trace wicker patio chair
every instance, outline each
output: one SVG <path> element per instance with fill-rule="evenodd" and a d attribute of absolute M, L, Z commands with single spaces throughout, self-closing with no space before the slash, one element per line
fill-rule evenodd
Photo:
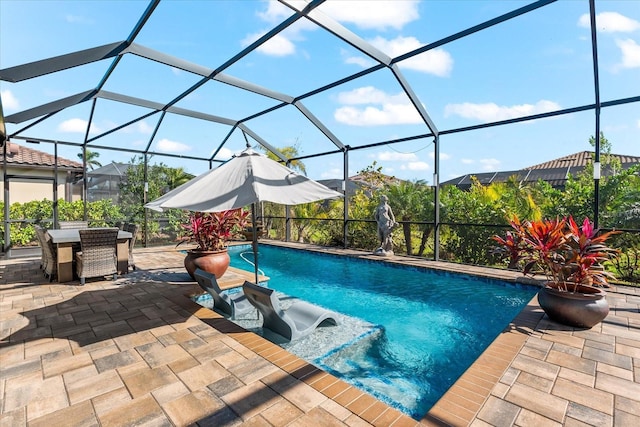
<path fill-rule="evenodd" d="M 131 269 L 136 270 L 136 268 L 133 256 L 133 251 L 140 226 L 137 224 L 129 223 L 125 223 L 122 228 L 123 231 L 131 232 L 132 236 L 129 242 L 129 259 L 128 264 Z"/>
<path fill-rule="evenodd" d="M 36 237 L 39 245 L 41 249 L 40 269 L 44 270 L 46 263 L 46 262 L 43 237 L 44 235 L 44 230 L 41 226 L 37 225 L 33 225 L 36 233 Z"/>
<path fill-rule="evenodd" d="M 88 221 L 59 221 L 59 229 L 84 229 L 89 228 L 89 226 Z"/>
<path fill-rule="evenodd" d="M 40 243 L 42 254 L 42 269 L 46 278 L 47 276 L 51 282 L 57 275 L 57 253 L 49 236 L 44 228 L 36 225 L 35 228 L 37 237 Z"/>
<path fill-rule="evenodd" d="M 79 230 L 81 245 L 81 251 L 76 254 L 76 269 L 81 285 L 84 285 L 86 277 L 95 277 L 112 275 L 114 281 L 117 277 L 117 244 L 118 228 L 91 228 Z"/>

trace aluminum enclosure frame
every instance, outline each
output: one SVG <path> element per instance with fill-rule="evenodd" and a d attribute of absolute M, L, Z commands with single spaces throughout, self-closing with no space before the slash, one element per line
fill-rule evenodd
<path fill-rule="evenodd" d="M 317 9 L 326 0 L 314 0 L 304 3 L 304 7 L 298 9 L 299 2 L 279 1 L 292 10 L 293 14 L 215 69 L 190 62 L 135 43 L 135 39 L 162 0 L 151 0 L 131 32 L 125 40 L 0 70 L 0 81 L 18 82 L 107 59 L 113 60 L 96 87 L 83 92 L 7 116 L 0 115 L 3 122 L 19 124 L 32 120 L 36 120 L 7 136 L 6 139 L 33 140 L 50 143 L 79 146 L 85 153 L 88 148 L 110 150 L 115 148 L 98 144 L 100 139 L 123 128 L 152 116 L 158 116 L 158 121 L 144 150 L 117 149 L 143 155 L 146 162 L 150 155 L 208 161 L 210 166 L 219 161 L 213 159 L 235 131 L 250 137 L 285 163 L 310 157 L 287 158 L 246 124 L 252 119 L 269 114 L 286 106 L 293 106 L 335 146 L 335 150 L 312 154 L 313 157 L 343 152 L 343 181 L 348 180 L 349 152 L 384 145 L 390 145 L 411 140 L 434 139 L 434 157 L 435 214 L 433 219 L 435 226 L 435 259 L 439 258 L 438 252 L 439 226 L 439 153 L 442 136 L 585 111 L 594 110 L 594 133 L 599 136 L 601 108 L 640 102 L 640 95 L 601 103 L 598 74 L 598 58 L 595 19 L 595 0 L 589 0 L 592 45 L 594 102 L 588 105 L 574 106 L 562 110 L 454 129 L 439 129 L 398 67 L 398 63 L 446 44 L 552 4 L 558 0 L 539 0 L 394 58 L 388 56 Z M 376 65 L 305 93 L 297 95 L 286 94 L 225 74 L 225 70 L 304 17 L 331 35 L 345 42 L 374 61 Z M 384 69 L 393 76 L 418 112 L 429 133 L 353 147 L 342 142 L 303 102 L 307 98 Z M 166 104 L 103 90 L 104 86 L 124 55 L 131 55 L 189 72 L 201 78 Z M 229 132 L 208 158 L 161 153 L 150 150 L 155 136 L 167 114 L 174 114 L 198 120 L 229 126 Z M 177 107 L 177 103 L 210 80 L 214 80 L 279 102 L 274 106 L 242 118 L 222 117 Z M 83 143 L 42 139 L 29 136 L 27 132 L 31 127 L 54 116 L 62 110 L 91 100 L 92 105 Z M 89 139 L 95 104 L 100 99 L 146 108 L 152 111 Z M 599 179 L 594 177 L 596 196 L 594 200 L 594 220 L 597 228 L 599 211 L 597 199 Z M 347 247 L 348 202 L 345 197 L 344 240 Z M 600 147 L 597 140 L 595 161 L 600 162 Z M 5 206 L 4 221 L 6 231 L 9 224 L 8 212 Z M 86 156 L 83 196 L 86 204 Z M 10 245 L 8 237 L 5 241 L 5 252 Z M 5 200 L 9 199 L 7 193 L 9 187 L 5 185 Z M 3 166 L 5 182 L 7 178 L 5 162 Z"/>

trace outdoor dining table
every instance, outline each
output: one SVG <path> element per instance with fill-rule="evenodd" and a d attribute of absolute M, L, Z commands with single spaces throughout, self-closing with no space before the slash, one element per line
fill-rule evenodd
<path fill-rule="evenodd" d="M 79 229 L 51 229 L 47 231 L 57 253 L 57 268 L 58 282 L 68 282 L 73 280 L 73 266 L 74 254 L 73 247 L 80 244 L 80 240 Z M 129 241 L 132 237 L 132 233 L 120 230 L 117 239 L 117 266 L 118 274 L 123 274 L 128 272 L 129 250 Z"/>

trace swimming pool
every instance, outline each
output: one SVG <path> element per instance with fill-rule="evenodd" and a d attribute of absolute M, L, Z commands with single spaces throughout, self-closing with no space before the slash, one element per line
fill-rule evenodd
<path fill-rule="evenodd" d="M 381 327 L 382 333 L 365 333 L 362 338 L 329 351 L 311 362 L 419 420 L 532 298 L 537 288 L 460 274 L 443 272 L 293 249 L 261 245 L 259 249 L 259 266 L 270 279 L 268 286 L 290 296 L 294 296 Z M 230 248 L 231 266 L 245 269 L 252 269 L 240 255 L 251 250 L 246 246 Z"/>

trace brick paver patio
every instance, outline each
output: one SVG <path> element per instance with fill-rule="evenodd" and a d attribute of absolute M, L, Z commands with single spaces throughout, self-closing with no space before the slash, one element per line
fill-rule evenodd
<path fill-rule="evenodd" d="M 185 275 L 181 255 L 172 247 L 135 249 L 137 271 L 113 281 L 88 281 L 87 285 L 48 283 L 42 276 L 36 258 L 0 260 L 0 426 L 114 425 L 289 426 L 413 426 L 417 425 L 528 426 L 563 425 L 640 426 L 640 289 L 625 287 L 609 289 L 611 312 L 604 322 L 589 330 L 576 330 L 548 321 L 534 299 L 420 422 L 413 419 L 254 334 L 244 330 L 186 297 L 199 289 Z M 515 273 L 398 257 L 389 261 L 416 264 L 512 279 Z M 225 278 L 228 287 L 243 281 L 243 273 L 232 271 Z M 370 256 L 364 252 L 333 250 L 347 255 Z"/>

